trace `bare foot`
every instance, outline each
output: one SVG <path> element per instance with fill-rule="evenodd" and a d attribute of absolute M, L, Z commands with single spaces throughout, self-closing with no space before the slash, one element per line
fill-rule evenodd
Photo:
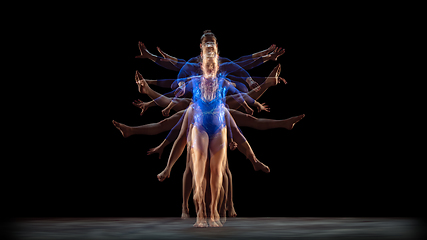
<path fill-rule="evenodd" d="M 289 118 L 285 120 L 284 124 L 284 128 L 288 129 L 289 130 L 293 129 L 294 125 L 298 122 L 303 118 L 305 117 L 305 114 L 304 114 L 294 117 Z"/>
<path fill-rule="evenodd" d="M 221 227 L 223 226 L 222 223 L 218 220 L 219 221 L 215 221 L 211 219 L 209 221 L 209 227 Z"/>
<path fill-rule="evenodd" d="M 227 211 L 228 211 L 228 217 L 236 217 L 237 216 L 237 212 L 236 214 L 233 204 Z"/>
<path fill-rule="evenodd" d="M 269 173 L 270 171 L 269 167 L 264 164 L 263 163 L 256 159 L 254 159 L 254 161 L 252 163 L 255 171 L 257 171 L 261 170 L 266 173 Z"/>
<path fill-rule="evenodd" d="M 165 179 L 170 177 L 170 169 L 166 168 L 161 172 L 161 173 L 157 175 L 158 180 L 161 182 L 163 182 Z"/>
<path fill-rule="evenodd" d="M 181 219 L 186 219 L 190 218 L 190 215 L 188 213 L 184 212 L 182 212 Z"/>
<path fill-rule="evenodd" d="M 130 136 L 131 134 L 132 136 L 130 127 L 124 124 L 119 123 L 114 120 L 112 120 L 113 125 L 121 132 L 123 137 L 126 138 Z"/>
<path fill-rule="evenodd" d="M 221 207 L 220 212 L 220 216 L 219 214 L 220 218 L 220 221 L 223 225 L 226 221 L 226 208 L 225 204 L 222 205 L 225 205 Z"/>
<path fill-rule="evenodd" d="M 190 218 L 189 211 L 188 207 L 184 207 L 183 206 L 182 211 L 181 219 L 186 219 Z"/>
<path fill-rule="evenodd" d="M 195 224 L 194 223 L 193 227 L 203 228 L 207 228 L 208 226 L 207 222 L 205 221 L 207 220 L 197 220 Z"/>

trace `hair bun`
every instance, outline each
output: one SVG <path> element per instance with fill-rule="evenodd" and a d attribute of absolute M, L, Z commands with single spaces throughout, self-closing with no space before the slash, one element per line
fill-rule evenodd
<path fill-rule="evenodd" d="M 211 30 L 206 30 L 203 32 L 204 34 L 208 33 L 212 33 Z"/>

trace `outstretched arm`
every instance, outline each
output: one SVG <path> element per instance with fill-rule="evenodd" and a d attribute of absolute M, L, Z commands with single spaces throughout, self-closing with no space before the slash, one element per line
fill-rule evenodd
<path fill-rule="evenodd" d="M 138 42 L 138 46 L 140 51 L 140 55 L 136 56 L 135 58 L 143 59 L 144 58 L 150 59 L 150 60 L 163 67 L 170 70 L 179 71 L 181 68 L 185 63 L 185 59 L 183 64 L 178 64 L 178 62 L 175 63 L 168 60 L 164 60 L 164 58 L 160 57 L 157 56 L 149 52 L 145 46 L 144 43 L 140 42 Z"/>
<path fill-rule="evenodd" d="M 144 43 L 140 42 L 138 42 L 138 47 L 141 55 L 135 56 L 135 58 L 142 59 L 146 58 L 152 60 L 150 61 L 157 62 L 155 61 L 159 58 L 157 56 L 149 52 L 145 46 Z"/>
<path fill-rule="evenodd" d="M 253 54 L 249 55 L 243 56 L 233 62 L 240 66 L 246 70 L 248 70 L 260 65 L 261 64 L 267 62 L 268 60 L 272 60 L 277 61 L 277 58 L 285 53 L 285 49 L 279 48 L 274 44 L 269 47 L 269 48 Z"/>
<path fill-rule="evenodd" d="M 178 71 L 183 67 L 186 62 L 184 59 L 179 59 L 168 54 L 163 51 L 158 47 L 157 48 L 157 49 L 163 57 L 163 58 L 159 60 L 162 61 L 166 62 L 168 61 L 176 67 L 177 71 Z"/>

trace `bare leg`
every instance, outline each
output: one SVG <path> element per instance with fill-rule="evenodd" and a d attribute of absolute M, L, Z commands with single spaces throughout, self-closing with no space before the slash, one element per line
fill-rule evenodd
<path fill-rule="evenodd" d="M 224 127 L 215 137 L 211 139 L 209 144 L 210 154 L 210 171 L 211 175 L 210 177 L 211 195 L 210 212 L 211 214 L 209 223 L 211 227 L 218 227 L 222 226 L 218 210 L 218 204 L 221 186 L 222 186 L 224 168 L 225 166 L 225 159 L 227 147 L 226 128 Z M 219 147 L 217 146 L 223 146 L 219 150 L 215 150 Z"/>
<path fill-rule="evenodd" d="M 279 75 L 281 71 L 281 66 L 279 63 L 272 71 L 266 79 L 266 81 L 262 84 L 260 85 L 261 89 L 258 91 L 252 90 L 248 92 L 248 95 L 252 98 L 256 100 L 260 98 L 265 92 L 269 87 L 275 86 L 281 81 L 283 81 L 286 85 L 286 80 L 280 77 L 279 76 Z"/>
<path fill-rule="evenodd" d="M 220 220 L 223 225 L 226 221 L 226 216 L 227 206 L 228 198 L 227 200 L 228 194 L 228 176 L 225 169 L 224 168 L 223 179 L 223 183 L 221 188 L 220 199 L 218 209 L 219 207 Z M 228 163 L 227 158 L 227 156 L 225 156 L 225 168 L 227 168 Z"/>
<path fill-rule="evenodd" d="M 167 107 L 170 103 L 172 99 L 161 94 L 151 89 L 149 85 L 141 75 L 137 72 L 138 77 L 139 75 L 138 82 L 138 89 L 140 93 L 146 94 L 159 106 L 163 108 Z M 186 108 L 187 108 L 191 101 L 191 99 L 181 98 L 177 98 L 174 100 L 178 101 L 178 104 L 177 104 L 172 108 L 176 111 L 180 111 Z"/>
<path fill-rule="evenodd" d="M 191 159 L 192 153 L 191 154 L 192 149 L 191 146 L 192 142 L 191 141 L 191 135 L 190 133 L 187 142 L 187 157 L 186 168 L 183 177 L 183 197 L 182 210 L 182 214 L 181 219 L 186 219 L 190 217 L 189 212 L 188 203 L 192 188 L 192 184 L 193 178 L 191 170 L 191 166 L 192 162 Z M 189 132 L 191 133 L 193 125 L 190 125 L 189 130 Z"/>
<path fill-rule="evenodd" d="M 197 220 L 194 226 L 197 227 L 207 227 L 206 218 L 205 193 L 205 189 L 203 185 L 203 181 L 205 177 L 205 172 L 207 157 L 207 153 L 209 142 L 209 138 L 206 132 L 202 131 L 199 131 L 197 127 L 193 127 L 191 132 L 192 144 L 191 156 L 193 177 L 193 196 L 194 202 L 197 207 Z"/>
<path fill-rule="evenodd" d="M 192 108 L 188 108 L 184 117 L 184 119 L 182 125 L 181 130 L 178 137 L 175 141 L 170 153 L 167 165 L 165 169 L 159 174 L 157 176 L 158 180 L 162 182 L 163 181 L 170 176 L 170 172 L 173 166 L 178 159 L 181 155 L 184 150 L 187 143 L 187 136 L 188 122 L 189 114 L 192 120 Z"/>
<path fill-rule="evenodd" d="M 226 212 L 225 196 L 224 181 L 224 176 L 223 178 L 222 184 L 220 187 L 220 191 L 218 205 L 217 207 L 219 212 L 220 222 L 223 225 L 226 221 L 226 216 L 225 218 Z M 224 173 L 221 175 L 223 176 L 226 174 Z"/>
<path fill-rule="evenodd" d="M 230 109 L 229 111 L 230 113 L 233 117 L 237 125 L 243 127 L 241 126 L 249 127 L 260 130 L 264 130 L 276 128 L 284 128 L 290 130 L 294 127 L 295 124 L 301 120 L 305 116 L 304 114 L 286 119 L 278 120 L 258 118 L 255 117 L 247 114 L 242 113 L 242 112 Z"/>
<path fill-rule="evenodd" d="M 175 79 L 167 79 L 155 80 L 151 80 L 145 79 L 147 83 L 151 85 L 155 85 L 161 87 L 167 88 L 171 88 L 171 86 L 174 82 L 175 81 L 177 80 Z"/>
<path fill-rule="evenodd" d="M 231 217 L 236 217 L 237 215 L 234 208 L 233 197 L 232 177 L 228 164 L 228 161 L 226 164 L 225 173 L 226 176 L 227 174 L 228 182 L 227 201 L 227 206 L 228 216 Z"/>
<path fill-rule="evenodd" d="M 270 171 L 269 167 L 264 164 L 257 159 L 253 151 L 248 142 L 239 130 L 234 120 L 231 115 L 227 109 L 225 109 L 225 113 L 227 118 L 231 121 L 229 121 L 229 126 L 231 130 L 233 136 L 233 140 L 234 138 L 238 144 L 237 149 L 241 152 L 246 156 L 246 158 L 250 160 L 253 166 L 255 171 L 257 171 L 261 170 L 264 172 L 269 173 Z"/>
<path fill-rule="evenodd" d="M 138 134 L 145 135 L 155 135 L 165 131 L 170 130 L 176 125 L 185 111 L 183 110 L 157 123 L 153 123 L 139 126 L 128 126 L 124 124 L 117 122 L 114 119 L 113 122 L 114 126 L 122 133 L 123 137 L 127 138 L 128 137 L 132 135 Z"/>
<path fill-rule="evenodd" d="M 181 218 L 184 219 L 186 219 L 190 217 L 189 213 L 188 202 L 191 193 L 192 187 L 192 179 L 193 181 L 190 165 L 191 164 L 190 161 L 187 161 L 187 165 L 185 171 L 183 175 L 183 194 L 182 213 Z M 190 155 L 189 151 L 188 150 L 187 159 Z"/>

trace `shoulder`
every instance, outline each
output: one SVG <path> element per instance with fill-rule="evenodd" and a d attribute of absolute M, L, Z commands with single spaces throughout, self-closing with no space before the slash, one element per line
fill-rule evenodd
<path fill-rule="evenodd" d="M 232 62 L 230 59 L 222 57 L 218 57 L 219 62 L 221 63 Z"/>
<path fill-rule="evenodd" d="M 192 58 L 186 63 L 198 63 L 200 60 L 200 56 L 197 56 Z"/>

